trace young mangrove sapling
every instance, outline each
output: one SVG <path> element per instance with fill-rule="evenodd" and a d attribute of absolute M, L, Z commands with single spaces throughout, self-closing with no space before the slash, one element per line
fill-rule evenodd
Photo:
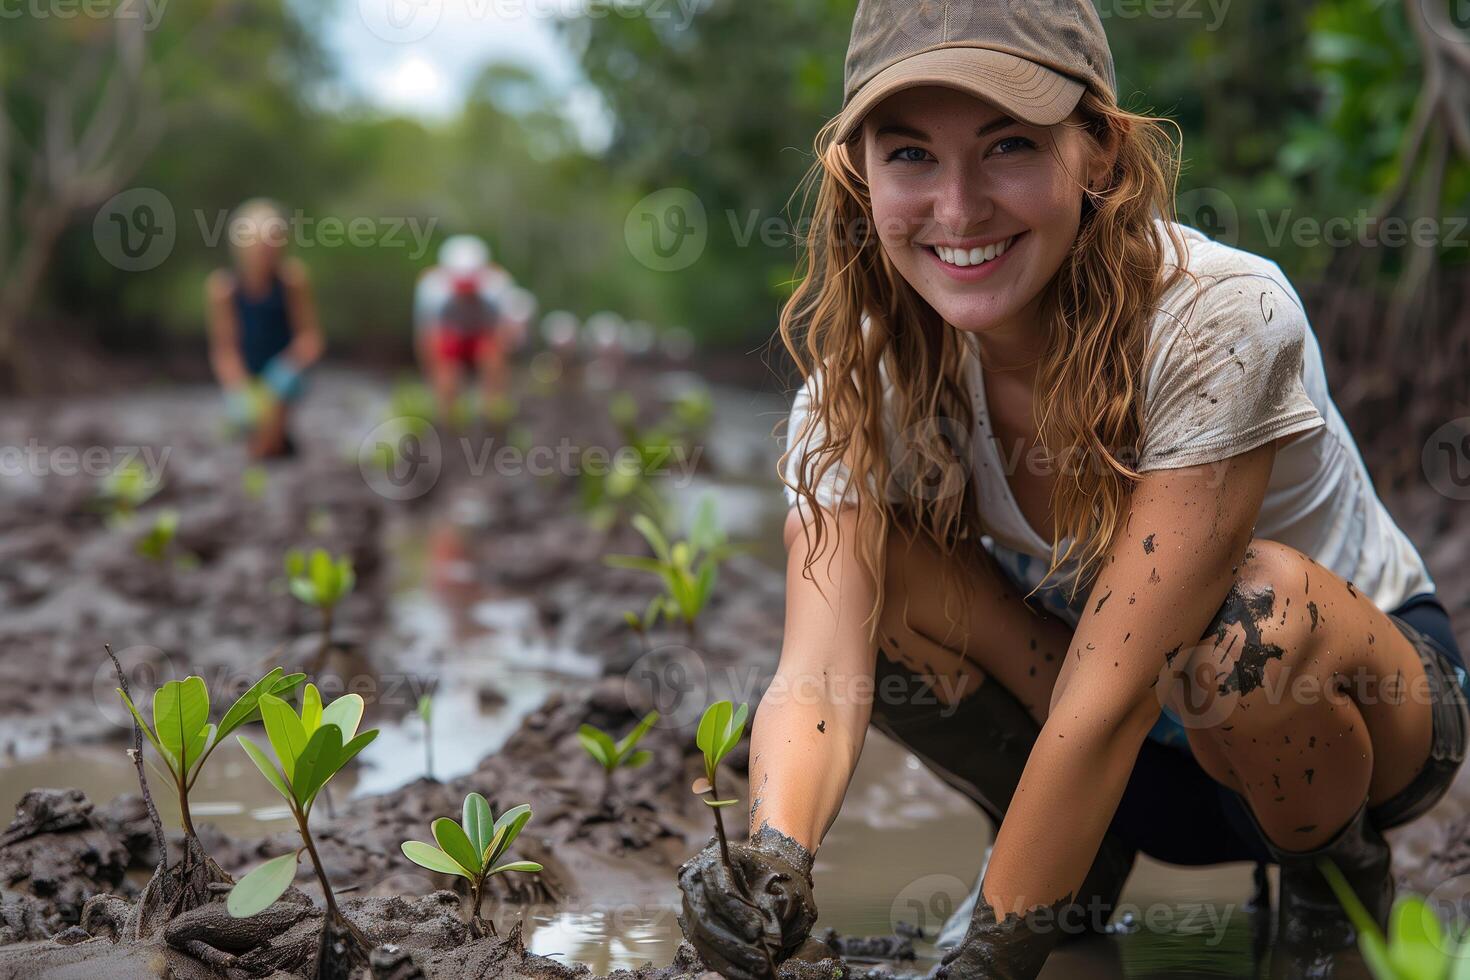
<path fill-rule="evenodd" d="M 322 618 L 322 638 L 312 666 L 316 671 L 321 669 L 331 648 L 331 633 L 335 607 L 355 586 L 355 574 L 351 558 L 345 555 L 334 558 L 323 549 L 317 548 L 307 555 L 300 549 L 290 549 L 284 558 L 290 592 L 300 601 L 320 610 Z"/>
<path fill-rule="evenodd" d="M 687 539 L 672 542 L 656 522 L 641 514 L 633 516 L 631 522 L 649 544 L 655 556 L 607 555 L 603 561 L 610 566 L 647 572 L 660 577 L 664 587 L 661 607 L 666 618 L 682 620 L 692 639 L 699 617 L 713 593 L 719 564 L 736 549 L 727 543 L 716 522 L 713 499 L 705 498 L 701 503 Z"/>
<path fill-rule="evenodd" d="M 264 695 L 289 696 L 304 679 L 304 674 L 284 675 L 282 668 L 275 668 L 255 683 L 234 702 L 217 725 L 209 723 L 210 701 L 207 687 L 200 676 L 191 676 L 182 681 L 169 681 L 154 692 L 151 711 L 153 720 L 151 727 L 122 687 L 117 692 L 163 764 L 156 768 L 174 788 L 185 836 L 185 849 L 178 871 L 181 886 L 175 894 L 175 913 L 207 901 L 210 882 L 230 880 L 207 859 L 193 824 L 189 795 L 210 755 L 225 737 L 244 725 L 260 719 L 259 700 Z"/>
<path fill-rule="evenodd" d="M 424 730 L 425 762 L 425 775 L 428 780 L 434 781 L 433 768 L 433 753 L 432 714 L 433 700 L 431 695 L 425 694 L 420 696 L 417 703 L 417 712 L 423 724 Z"/>
<path fill-rule="evenodd" d="M 581 725 L 578 732 L 578 738 L 588 753 L 604 769 L 604 780 L 599 806 L 604 812 L 610 811 L 614 772 L 619 768 L 638 768 L 652 759 L 652 753 L 646 750 L 633 751 L 638 743 L 657 721 L 659 716 L 658 711 L 652 711 L 640 721 L 632 731 L 620 741 L 614 742 L 611 736 L 590 724 Z"/>
<path fill-rule="evenodd" d="M 243 735 L 236 738 L 256 766 L 287 803 L 303 843 L 301 848 L 263 863 L 243 877 L 230 893 L 227 903 L 229 914 L 240 919 L 255 915 L 273 904 L 293 882 L 302 852 L 308 853 L 324 896 L 327 914 L 323 935 L 323 950 L 329 945 L 328 936 L 336 931 L 354 940 L 353 958 L 366 960 L 367 941 L 341 913 L 308 827 L 313 805 L 329 780 L 377 736 L 377 730 L 356 733 L 364 710 L 364 701 L 358 694 L 345 695 L 324 706 L 317 688 L 308 683 L 303 692 L 301 713 L 299 717 L 285 701 L 268 694 L 261 696 L 259 708 L 274 759 Z"/>
<path fill-rule="evenodd" d="M 493 920 L 484 920 L 480 914 L 485 885 L 495 875 L 511 871 L 531 873 L 544 870 L 539 863 L 528 861 L 498 863 L 508 850 L 532 816 L 530 805 L 522 804 L 505 811 L 498 819 L 494 818 L 488 802 L 481 794 L 471 793 L 464 799 L 462 823 L 447 817 L 437 818 L 432 825 L 432 832 L 438 846 L 419 841 L 404 842 L 400 848 L 410 861 L 428 870 L 465 878 L 470 886 L 472 911 L 469 925 L 476 938 L 496 933 Z"/>

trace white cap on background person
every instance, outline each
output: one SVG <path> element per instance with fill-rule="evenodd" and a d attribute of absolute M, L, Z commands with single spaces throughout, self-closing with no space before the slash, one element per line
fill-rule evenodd
<path fill-rule="evenodd" d="M 488 266 L 491 255 L 489 247 L 483 239 L 475 235 L 462 234 L 449 237 L 442 244 L 438 253 L 438 265 L 456 275 L 475 273 Z"/>

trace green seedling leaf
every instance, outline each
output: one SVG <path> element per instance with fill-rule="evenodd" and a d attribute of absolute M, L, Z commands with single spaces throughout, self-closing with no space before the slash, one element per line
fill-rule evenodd
<path fill-rule="evenodd" d="M 284 563 L 285 571 L 290 578 L 298 578 L 304 576 L 306 572 L 306 559 L 304 553 L 299 549 L 292 548 L 286 552 Z"/>
<path fill-rule="evenodd" d="M 124 702 L 139 727 L 152 744 L 159 756 L 171 770 L 176 770 L 178 765 L 176 760 L 170 752 L 163 746 L 150 726 L 145 722 L 127 694 L 120 688 L 115 688 L 117 692 Z"/>
<path fill-rule="evenodd" d="M 289 583 L 289 588 L 294 597 L 308 605 L 318 606 L 323 604 L 319 594 L 310 580 L 303 578 L 292 578 Z"/>
<path fill-rule="evenodd" d="M 653 758 L 653 754 L 647 750 L 640 750 L 631 754 L 623 763 L 626 768 L 638 768 L 648 763 Z"/>
<path fill-rule="evenodd" d="M 296 763 L 292 785 L 296 802 L 304 809 L 308 808 L 320 788 L 336 770 L 342 749 L 342 733 L 335 725 L 324 725 L 314 731 Z"/>
<path fill-rule="evenodd" d="M 339 771 L 377 737 L 379 732 L 376 728 L 357 735 L 341 749 L 338 762 L 334 769 L 333 774 Z"/>
<path fill-rule="evenodd" d="M 307 735 L 300 719 L 285 702 L 271 695 L 263 695 L 259 700 L 260 709 L 268 737 L 287 781 L 295 784 L 295 762 L 307 745 Z"/>
<path fill-rule="evenodd" d="M 294 852 L 270 860 L 255 868 L 241 879 L 230 892 L 226 903 L 229 914 L 235 918 L 245 918 L 255 915 L 269 907 L 289 888 L 295 877 L 298 855 Z"/>
<path fill-rule="evenodd" d="M 335 566 L 325 549 L 316 549 L 310 554 L 308 573 L 317 595 L 324 603 L 330 603 L 334 597 L 336 578 Z"/>
<path fill-rule="evenodd" d="M 218 725 L 218 737 L 222 739 L 232 733 L 238 728 L 258 717 L 258 698 L 265 693 L 274 693 L 277 685 L 283 674 L 283 669 L 277 666 L 255 683 L 234 702 Z"/>
<path fill-rule="evenodd" d="M 739 801 L 736 799 L 729 799 L 716 801 L 707 800 L 703 801 L 709 806 L 713 808 L 722 808 L 734 805 Z"/>
<path fill-rule="evenodd" d="M 519 861 L 505 864 L 491 869 L 490 874 L 496 874 L 509 871 L 525 872 L 530 873 L 539 872 L 543 870 L 543 866 L 535 862 L 527 861 Z"/>
<path fill-rule="evenodd" d="M 182 681 L 169 681 L 156 691 L 153 700 L 153 714 L 159 740 L 176 761 L 173 766 L 184 776 L 183 768 L 196 759 L 201 752 L 208 722 L 209 699 L 203 678 L 191 676 Z"/>
<path fill-rule="evenodd" d="M 736 711 L 727 728 L 728 735 L 721 747 L 719 757 L 723 758 L 731 752 L 741 740 L 748 712 L 748 703 L 742 703 Z"/>
<path fill-rule="evenodd" d="M 348 694 L 333 700 L 321 713 L 321 724 L 332 724 L 341 729 L 344 739 L 352 739 L 356 733 L 365 709 L 365 703 L 359 694 Z"/>
<path fill-rule="evenodd" d="M 304 690 L 301 709 L 301 723 L 306 734 L 309 738 L 322 724 L 323 709 L 320 693 L 314 684 L 308 683 Z"/>
<path fill-rule="evenodd" d="M 276 766 L 270 759 L 265 752 L 243 735 L 236 735 L 237 741 L 262 773 L 272 784 L 281 796 L 289 801 L 293 799 L 292 791 Z"/>
<path fill-rule="evenodd" d="M 1439 980 L 1446 974 L 1449 964 L 1446 937 L 1437 915 L 1423 899 L 1416 897 L 1405 897 L 1396 902 L 1390 916 L 1388 949 L 1389 959 L 1398 973 L 1412 980 Z"/>
<path fill-rule="evenodd" d="M 613 768 L 613 759 L 609 756 L 607 746 L 611 741 L 604 736 L 602 740 L 597 737 L 602 734 L 592 726 L 584 724 L 579 728 L 577 735 L 580 742 L 592 758 L 606 769 Z"/>
<path fill-rule="evenodd" d="M 1454 957 L 1452 966 L 1447 980 L 1470 980 L 1470 932 L 1461 936 Z"/>
<path fill-rule="evenodd" d="M 409 841 L 402 843 L 401 848 L 405 856 L 411 861 L 419 866 L 435 872 L 463 877 L 470 877 L 460 865 L 437 847 L 420 841 Z"/>
<path fill-rule="evenodd" d="M 631 519 L 631 523 L 648 542 L 658 558 L 665 563 L 671 562 L 671 549 L 667 538 L 661 529 L 648 517 L 642 514 L 636 514 Z"/>
<path fill-rule="evenodd" d="M 1374 936 L 1383 944 L 1384 938 L 1381 930 L 1340 871 L 1330 860 L 1320 859 L 1318 866 L 1338 900 L 1343 907 L 1359 936 L 1370 934 Z"/>
<path fill-rule="evenodd" d="M 644 717 L 630 733 L 616 745 L 616 753 L 620 759 L 642 739 L 658 720 L 659 716 L 658 711 L 652 711 Z"/>
<path fill-rule="evenodd" d="M 427 724 L 432 720 L 432 696 L 425 694 L 420 697 L 417 704 L 417 710 L 421 719 Z"/>
<path fill-rule="evenodd" d="M 664 571 L 664 565 L 657 559 L 642 556 L 620 555 L 607 555 L 602 559 L 607 566 L 647 572 L 662 575 Z"/>
<path fill-rule="evenodd" d="M 494 863 L 514 842 L 532 816 L 531 808 L 526 804 L 521 804 L 506 811 L 496 821 L 492 838 L 493 850 L 487 863 Z"/>
<path fill-rule="evenodd" d="M 463 868 L 467 876 L 473 878 L 481 875 L 484 865 L 480 855 L 458 823 L 448 817 L 442 817 L 435 820 L 431 826 L 434 837 L 441 849 Z"/>
<path fill-rule="evenodd" d="M 495 823 L 489 803 L 480 793 L 471 793 L 464 799 L 462 826 L 476 854 L 483 854 L 494 834 Z"/>

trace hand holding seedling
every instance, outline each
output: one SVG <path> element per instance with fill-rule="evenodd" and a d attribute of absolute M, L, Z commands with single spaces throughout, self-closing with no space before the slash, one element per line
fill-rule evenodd
<path fill-rule="evenodd" d="M 743 703 L 737 710 L 724 700 L 709 707 L 700 722 L 696 740 L 705 760 L 705 776 L 692 788 L 716 814 L 716 834 L 704 849 L 679 868 L 678 882 L 684 898 L 680 923 L 685 935 L 710 968 L 733 980 L 754 980 L 775 975 L 775 964 L 791 956 L 808 938 L 817 916 L 812 892 L 811 855 L 794 840 L 766 826 L 747 842 L 729 844 L 719 813 L 738 800 L 718 798 L 718 765 L 741 740 L 748 709 Z"/>
<path fill-rule="evenodd" d="M 604 781 L 599 805 L 604 812 L 610 809 L 614 773 L 619 767 L 636 768 L 645 764 L 653 757 L 648 750 L 633 751 L 637 744 L 658 720 L 658 711 L 653 711 L 643 718 L 633 730 L 622 741 L 614 742 L 611 736 L 592 725 L 584 724 L 580 726 L 578 737 L 586 751 L 604 770 Z"/>
<path fill-rule="evenodd" d="M 470 883 L 472 915 L 469 925 L 476 938 L 495 932 L 493 920 L 482 920 L 481 913 L 484 886 L 494 875 L 511 871 L 531 873 L 543 870 L 542 865 L 529 861 L 498 863 L 533 815 L 528 804 L 512 807 L 495 820 L 487 800 L 479 793 L 471 793 L 464 799 L 462 823 L 443 816 L 432 823 L 432 832 L 439 847 L 420 841 L 408 841 L 401 845 L 403 853 L 410 861 L 429 870 L 465 878 Z"/>

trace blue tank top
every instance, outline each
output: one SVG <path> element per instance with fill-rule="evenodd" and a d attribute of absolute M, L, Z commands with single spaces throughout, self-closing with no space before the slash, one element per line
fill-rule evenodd
<path fill-rule="evenodd" d="M 247 297 L 242 285 L 237 278 L 234 291 L 234 302 L 239 329 L 238 342 L 247 371 L 254 376 L 261 373 L 270 360 L 289 346 L 293 336 L 284 285 L 279 276 L 273 275 L 269 289 L 262 297 Z"/>

